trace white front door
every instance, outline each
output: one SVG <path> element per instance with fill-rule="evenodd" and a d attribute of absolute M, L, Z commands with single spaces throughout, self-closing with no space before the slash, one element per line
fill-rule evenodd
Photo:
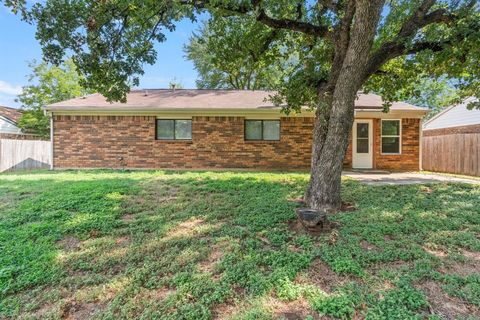
<path fill-rule="evenodd" d="M 352 167 L 360 169 L 371 169 L 373 166 L 373 143 L 372 139 L 373 135 L 372 120 L 355 120 L 353 126 L 353 134 L 352 153 L 353 151 L 352 160 Z"/>

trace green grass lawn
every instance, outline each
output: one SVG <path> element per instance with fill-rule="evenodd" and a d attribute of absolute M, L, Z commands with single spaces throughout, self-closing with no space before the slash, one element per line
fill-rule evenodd
<path fill-rule="evenodd" d="M 66 171 L 0 175 L 0 318 L 142 319 L 309 319 L 330 318 L 405 319 L 480 318 L 480 186 L 445 184 L 398 186 L 366 186 L 351 180 L 343 181 L 343 199 L 354 204 L 359 210 L 339 213 L 329 218 L 338 222 L 338 228 L 316 237 L 303 232 L 295 222 L 295 211 L 308 179 L 306 174 L 212 172 L 174 172 Z"/>

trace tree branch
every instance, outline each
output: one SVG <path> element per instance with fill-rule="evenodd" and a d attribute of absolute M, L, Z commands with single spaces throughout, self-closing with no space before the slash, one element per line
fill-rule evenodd
<path fill-rule="evenodd" d="M 430 9 L 435 3 L 435 0 L 424 0 L 418 8 L 403 24 L 395 40 L 399 41 L 398 40 L 402 38 L 411 36 L 420 28 L 420 24 L 422 20 L 423 20 Z"/>
<path fill-rule="evenodd" d="M 279 29 L 285 29 L 295 31 L 314 36 L 319 37 L 325 37 L 328 33 L 328 28 L 324 26 L 319 26 L 304 22 L 295 20 L 285 19 L 275 19 L 268 16 L 262 8 L 257 14 L 256 20 L 272 28 Z"/>
<path fill-rule="evenodd" d="M 328 82 L 329 86 L 324 90 L 328 91 L 333 90 L 335 84 L 339 74 L 350 42 L 350 38 L 351 26 L 355 13 L 355 0 L 349 0 L 345 5 L 345 11 L 343 16 L 339 23 L 334 30 L 335 47 L 335 51 L 332 63 L 331 71 Z"/>
<path fill-rule="evenodd" d="M 264 54 L 270 47 L 270 46 L 276 38 L 279 33 L 279 29 L 273 29 L 268 35 L 263 42 L 261 46 L 258 51 L 249 50 L 250 55 L 251 55 L 255 62 L 257 62 L 258 61 L 260 56 Z"/>
<path fill-rule="evenodd" d="M 377 51 L 372 54 L 367 65 L 365 76 L 365 79 L 375 72 L 387 61 L 396 57 L 406 54 L 413 54 L 428 49 L 443 50 L 443 45 L 445 44 L 429 42 L 420 42 L 408 48 L 407 40 L 416 35 L 419 30 L 429 25 L 436 23 L 443 23 L 447 24 L 453 22 L 457 17 L 444 9 L 437 9 L 428 14 L 428 12 L 435 3 L 435 0 L 424 0 L 415 12 L 405 21 L 400 29 L 399 33 L 395 36 L 393 40 L 383 43 Z"/>
<path fill-rule="evenodd" d="M 257 21 L 275 29 L 284 29 L 299 32 L 317 37 L 326 37 L 329 31 L 326 26 L 321 26 L 298 20 L 294 20 L 285 18 L 277 19 L 270 16 L 260 7 L 260 0 L 252 0 L 250 6 L 245 5 L 237 6 L 230 6 L 219 4 L 214 1 L 213 3 L 209 0 L 202 1 L 194 0 L 182 0 L 179 4 L 192 6 L 197 9 L 203 9 L 208 8 L 230 12 L 234 14 L 240 14 L 244 15 L 250 13 L 254 14 Z"/>

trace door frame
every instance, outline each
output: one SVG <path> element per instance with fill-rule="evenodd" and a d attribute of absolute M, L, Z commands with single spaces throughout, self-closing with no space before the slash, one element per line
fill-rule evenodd
<path fill-rule="evenodd" d="M 373 146 L 373 119 L 355 119 L 353 124 L 352 135 L 352 169 L 373 169 L 373 153 L 374 155 Z M 368 134 L 369 142 L 369 153 L 370 157 L 369 161 L 369 165 L 365 165 L 361 164 L 360 165 L 356 164 L 356 159 L 358 163 L 358 155 L 356 151 L 357 147 L 357 127 L 356 127 L 358 123 L 369 123 L 369 130 Z"/>

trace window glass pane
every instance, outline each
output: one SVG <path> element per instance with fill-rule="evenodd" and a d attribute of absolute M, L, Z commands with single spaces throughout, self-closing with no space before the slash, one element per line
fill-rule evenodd
<path fill-rule="evenodd" d="M 251 120 L 247 120 L 246 122 L 245 120 L 245 136 L 246 140 L 261 140 L 262 138 L 262 121 Z"/>
<path fill-rule="evenodd" d="M 357 137 L 360 138 L 368 138 L 369 130 L 369 124 L 367 123 L 357 123 Z"/>
<path fill-rule="evenodd" d="M 369 153 L 369 141 L 367 137 L 367 139 L 361 138 L 359 139 L 357 139 L 356 152 L 359 153 Z"/>
<path fill-rule="evenodd" d="M 395 136 L 396 135 L 400 135 L 400 121 L 398 120 L 389 120 L 387 121 L 382 121 L 382 135 L 391 135 Z"/>
<path fill-rule="evenodd" d="M 170 140 L 174 139 L 174 120 L 157 120 L 157 139 L 166 139 Z"/>
<path fill-rule="evenodd" d="M 279 140 L 280 138 L 280 121 L 263 121 L 263 139 L 266 140 Z"/>
<path fill-rule="evenodd" d="M 175 139 L 186 139 L 191 140 L 192 136 L 192 124 L 191 120 L 175 120 Z"/>
<path fill-rule="evenodd" d="M 399 141 L 400 143 L 400 138 L 398 137 L 382 137 L 382 152 L 385 153 L 399 153 L 400 151 L 400 146 Z"/>

